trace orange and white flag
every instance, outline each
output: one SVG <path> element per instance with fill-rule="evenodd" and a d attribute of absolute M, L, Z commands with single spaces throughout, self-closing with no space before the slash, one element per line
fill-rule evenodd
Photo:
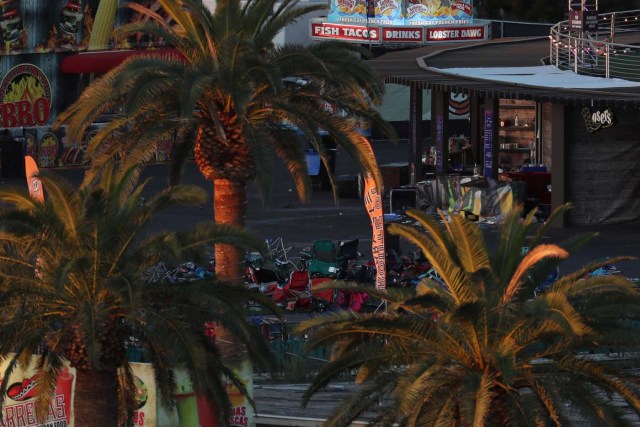
<path fill-rule="evenodd" d="M 25 156 L 25 173 L 30 196 L 35 199 L 39 200 L 40 202 L 44 202 L 44 190 L 43 190 L 40 178 L 38 176 L 39 170 L 37 165 L 34 159 L 30 156 Z"/>
<path fill-rule="evenodd" d="M 372 228 L 372 253 L 373 259 L 376 269 L 376 289 L 381 290 L 386 290 L 386 258 L 384 236 L 384 219 L 382 202 L 382 198 L 379 190 L 376 186 L 373 177 L 367 172 L 364 177 L 364 196 L 365 206 L 371 220 Z"/>

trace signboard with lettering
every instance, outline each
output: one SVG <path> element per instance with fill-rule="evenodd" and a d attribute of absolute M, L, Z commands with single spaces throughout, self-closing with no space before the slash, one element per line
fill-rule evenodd
<path fill-rule="evenodd" d="M 593 111 L 590 108 L 586 107 L 582 111 L 582 115 L 585 122 L 586 127 L 589 133 L 593 133 L 600 130 L 614 126 L 615 123 L 613 110 L 609 107 L 603 110 L 599 110 Z"/>
<path fill-rule="evenodd" d="M 241 393 L 239 389 L 228 380 L 225 385 L 231 404 L 230 413 L 229 426 L 234 427 L 255 427 L 255 416 L 253 407 L 245 395 Z M 253 396 L 253 373 L 251 363 L 247 360 L 242 360 L 233 368 L 234 374 L 240 378 L 246 390 Z M 203 411 L 201 407 L 198 411 L 199 423 L 195 425 L 208 426 L 212 426 L 216 425 L 214 411 Z"/>
<path fill-rule="evenodd" d="M 583 31 L 594 32 L 598 31 L 598 16 L 597 11 L 583 11 Z"/>
<path fill-rule="evenodd" d="M 427 28 L 426 35 L 426 42 L 437 41 L 448 41 L 481 40 L 486 39 L 485 26 L 468 26 L 466 27 L 453 27 L 431 28 Z"/>
<path fill-rule="evenodd" d="M 571 30 L 578 31 L 582 31 L 583 27 L 583 12 L 580 10 L 570 10 L 569 13 L 569 27 Z"/>
<path fill-rule="evenodd" d="M 386 287 L 386 256 L 384 238 L 384 223 L 383 206 L 381 192 L 376 186 L 371 174 L 368 171 L 364 176 L 364 197 L 365 207 L 370 217 L 372 228 L 372 254 L 376 270 L 376 277 L 375 286 L 377 290 L 385 291 Z"/>
<path fill-rule="evenodd" d="M 310 25 L 310 33 L 312 38 L 320 40 L 328 39 L 362 43 L 391 43 L 414 44 L 442 42 L 459 42 L 473 40 L 485 40 L 489 38 L 489 30 L 487 25 L 447 26 L 430 27 L 392 26 L 360 25 L 355 24 L 351 25 L 330 23 L 319 20 L 313 20 Z"/>
<path fill-rule="evenodd" d="M 346 25 L 327 23 L 311 22 L 311 34 L 313 38 L 322 39 L 328 39 L 348 41 L 356 41 L 364 43 L 373 41 L 378 42 L 380 38 L 380 30 L 376 27 L 370 28 L 366 26 L 354 25 Z"/>
<path fill-rule="evenodd" d="M 3 128 L 25 127 L 45 124 L 49 121 L 51 114 L 52 93 L 49 81 L 41 69 L 31 64 L 21 64 L 12 68 L 4 77 L 0 83 L 0 111 L 1 119 L 0 123 Z"/>
<path fill-rule="evenodd" d="M 2 406 L 2 420 L 0 426 L 47 427 L 71 427 L 75 426 L 73 408 L 73 404 L 75 389 L 76 370 L 67 364 L 62 370 L 58 376 L 48 412 L 43 420 L 37 421 L 35 409 L 38 400 L 38 382 L 37 365 L 39 356 L 33 356 L 27 369 L 15 368 L 12 372 L 10 377 L 0 379 L 8 383 Z M 155 377 L 153 368 L 150 364 L 138 363 L 130 364 L 134 376 L 136 408 L 133 415 L 133 427 L 157 427 L 157 411 Z M 9 357 L 0 364 L 0 372 L 5 373 L 10 361 Z"/>
<path fill-rule="evenodd" d="M 569 10 L 569 28 L 574 31 L 582 31 L 593 32 L 598 30 L 598 16 L 597 11 L 577 10 Z"/>
<path fill-rule="evenodd" d="M 382 27 L 382 41 L 385 42 L 396 43 L 400 42 L 405 43 L 422 43 L 424 39 L 424 28 L 410 28 L 386 27 Z"/>

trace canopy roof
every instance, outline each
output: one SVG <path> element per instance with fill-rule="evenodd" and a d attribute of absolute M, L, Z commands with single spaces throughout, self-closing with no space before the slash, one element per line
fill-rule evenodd
<path fill-rule="evenodd" d="M 480 78 L 496 82 L 503 82 L 520 85 L 535 86 L 548 88 L 571 89 L 579 88 L 584 89 L 619 88 L 629 88 L 640 87 L 640 82 L 631 81 L 615 78 L 608 79 L 585 75 L 578 75 L 568 70 L 561 70 L 554 66 L 544 65 L 545 66 L 527 67 L 472 68 L 458 68 L 432 69 L 442 73 L 467 78 Z"/>
<path fill-rule="evenodd" d="M 431 46 L 397 52 L 388 53 L 370 61 L 375 70 L 388 82 L 439 90 L 467 93 L 474 96 L 532 100 L 546 102 L 581 105 L 599 105 L 623 107 L 640 107 L 640 83 L 580 75 L 545 65 L 549 52 L 549 39 L 545 37 L 495 39 L 489 41 Z"/>

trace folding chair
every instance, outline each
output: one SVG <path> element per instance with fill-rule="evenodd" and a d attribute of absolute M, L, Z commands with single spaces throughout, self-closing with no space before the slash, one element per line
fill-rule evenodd
<path fill-rule="evenodd" d="M 294 271 L 290 274 L 289 283 L 289 289 L 297 291 L 308 291 L 310 285 L 309 278 L 309 271 Z"/>
<path fill-rule="evenodd" d="M 322 283 L 331 282 L 334 280 L 327 277 L 320 277 L 318 278 L 312 278 L 310 283 L 311 291 L 311 297 L 322 300 L 327 303 L 334 304 L 335 300 L 336 291 L 333 289 L 317 290 L 317 286 Z"/>
<path fill-rule="evenodd" d="M 330 240 L 316 240 L 313 244 L 311 254 L 311 258 L 308 270 L 311 277 L 334 277 L 338 271 L 337 264 L 337 255 L 336 246 L 334 242 Z"/>

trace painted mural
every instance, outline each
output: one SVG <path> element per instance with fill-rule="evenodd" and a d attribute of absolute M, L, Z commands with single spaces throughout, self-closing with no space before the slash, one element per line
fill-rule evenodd
<path fill-rule="evenodd" d="M 0 55 L 15 54 L 77 51 L 89 49 L 95 50 L 140 45 L 148 46 L 162 41 L 145 39 L 140 37 L 115 43 L 111 36 L 112 29 L 120 23 L 143 19 L 129 9 L 122 7 L 126 0 L 46 0 L 0 0 Z M 132 2 L 158 9 L 155 0 L 133 0 Z"/>
<path fill-rule="evenodd" d="M 459 24 L 472 22 L 472 0 L 330 0 L 330 10 L 328 16 L 328 22 L 349 24 L 353 23 L 360 24 L 402 26 L 410 25 L 423 26 L 449 24 Z"/>
<path fill-rule="evenodd" d="M 86 144 L 99 124 L 91 127 L 81 141 L 67 141 L 65 127 L 55 131 L 51 129 L 57 115 L 77 98 L 82 76 L 75 74 L 65 74 L 60 71 L 61 65 L 65 58 L 83 51 L 139 47 L 152 47 L 161 45 L 163 41 L 142 36 L 116 41 L 111 37 L 113 29 L 121 24 L 145 19 L 122 5 L 128 0 L 0 0 L 0 97 L 0 128 L 9 129 L 9 135 L 17 142 L 23 144 L 24 152 L 32 156 L 39 167 L 79 166 L 85 162 L 84 155 Z M 159 143 L 158 161 L 168 161 L 173 137 Z M 160 12 L 156 0 L 131 0 Z"/>

